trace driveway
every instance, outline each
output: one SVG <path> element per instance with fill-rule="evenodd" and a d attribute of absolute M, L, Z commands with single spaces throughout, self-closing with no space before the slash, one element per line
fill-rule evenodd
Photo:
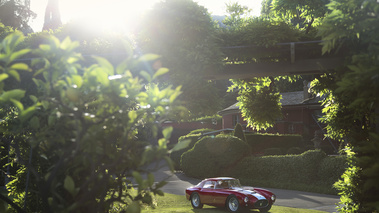
<path fill-rule="evenodd" d="M 266 188 L 271 191 L 277 195 L 277 200 L 274 205 L 289 207 L 318 210 L 327 212 L 331 213 L 336 211 L 336 204 L 340 201 L 338 196 L 328 195 L 298 191 L 278 189 Z M 162 189 L 165 193 L 169 193 L 179 195 L 185 195 L 185 189 L 190 186 L 195 185 L 201 180 L 185 176 L 185 174 L 181 172 L 175 172 L 173 175 L 170 171 L 165 165 L 161 169 L 154 173 L 156 181 L 160 181 L 164 180 L 168 182 Z"/>

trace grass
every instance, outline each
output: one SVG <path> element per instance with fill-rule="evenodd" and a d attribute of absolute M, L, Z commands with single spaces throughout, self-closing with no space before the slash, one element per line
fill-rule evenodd
<path fill-rule="evenodd" d="M 143 213 L 147 212 L 148 213 L 156 213 L 160 212 L 171 213 L 186 213 L 190 212 L 199 213 L 227 213 L 227 210 L 223 208 L 218 208 L 210 206 L 204 205 L 203 209 L 193 209 L 189 201 L 184 196 L 165 193 L 164 196 L 159 196 L 155 197 L 156 206 L 155 209 L 149 207 L 145 207 L 142 211 Z M 274 205 L 269 212 L 272 213 L 325 213 L 322 211 L 303 209 L 284 207 Z M 254 212 L 258 213 L 258 210 L 250 210 L 250 212 Z"/>

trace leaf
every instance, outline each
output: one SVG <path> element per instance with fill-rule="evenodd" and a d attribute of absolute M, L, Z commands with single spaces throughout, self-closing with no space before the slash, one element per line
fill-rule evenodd
<path fill-rule="evenodd" d="M 0 97 L 0 101 L 10 101 L 8 100 L 12 99 L 18 100 L 24 97 L 25 93 L 25 91 L 23 90 L 18 89 L 14 89 L 14 90 L 7 91 L 3 93 Z"/>
<path fill-rule="evenodd" d="M 65 180 L 64 181 L 64 188 L 73 196 L 75 196 L 76 193 L 74 180 L 73 180 L 71 176 L 66 176 Z"/>
<path fill-rule="evenodd" d="M 16 79 L 16 80 L 20 82 L 20 76 L 18 72 L 14 70 L 10 70 L 9 72 L 8 70 L 8 74 L 9 74 Z"/>
<path fill-rule="evenodd" d="M 160 56 L 155 54 L 146 54 L 142 56 L 139 58 L 139 61 L 152 61 L 156 60 L 160 58 Z"/>
<path fill-rule="evenodd" d="M 95 56 L 93 56 L 93 57 L 101 67 L 102 69 L 103 67 L 103 71 L 106 71 L 108 75 L 114 75 L 114 69 L 112 64 L 106 59 L 101 57 Z"/>
<path fill-rule="evenodd" d="M 169 70 L 168 68 L 161 68 L 157 70 L 153 77 L 153 79 L 155 79 L 160 76 L 165 74 L 170 71 Z"/>
<path fill-rule="evenodd" d="M 19 101 L 14 99 L 10 99 L 11 102 L 21 111 L 24 109 L 23 104 Z"/>
<path fill-rule="evenodd" d="M 27 64 L 21 63 L 14 63 L 16 64 L 12 64 L 10 68 L 12 69 L 21 70 L 29 70 L 29 68 Z"/>
<path fill-rule="evenodd" d="M 147 179 L 149 187 L 150 185 L 151 187 L 154 183 L 154 175 L 151 173 L 148 174 L 148 179 Z"/>
<path fill-rule="evenodd" d="M 10 57 L 10 61 L 14 61 L 14 60 L 19 58 L 24 55 L 30 52 L 32 50 L 28 49 L 23 49 L 12 53 Z"/>
<path fill-rule="evenodd" d="M 30 121 L 29 124 L 32 129 L 38 129 L 40 127 L 40 123 L 38 117 L 34 116 L 33 117 Z"/>
<path fill-rule="evenodd" d="M 9 75 L 5 73 L 1 73 L 0 76 L 0 82 L 8 78 L 9 76 Z"/>
<path fill-rule="evenodd" d="M 158 141 L 159 148 L 160 147 L 166 149 L 167 147 L 167 140 L 164 138 L 160 138 Z"/>
<path fill-rule="evenodd" d="M 38 98 L 36 96 L 32 95 L 29 96 L 29 97 L 33 102 L 34 103 L 38 102 Z"/>
<path fill-rule="evenodd" d="M 137 112 L 135 111 L 129 111 L 128 114 L 129 120 L 130 118 L 129 123 L 133 123 L 137 117 Z"/>
<path fill-rule="evenodd" d="M 81 88 L 82 84 L 83 84 L 83 80 L 81 76 L 79 75 L 74 75 L 70 77 L 72 78 L 72 84 L 76 85 L 78 87 L 76 88 Z"/>
<path fill-rule="evenodd" d="M 35 110 L 36 110 L 36 106 L 35 105 L 30 107 L 25 110 L 21 111 L 20 115 L 19 116 L 20 119 L 22 123 L 26 121 L 28 119 L 33 115 Z"/>
<path fill-rule="evenodd" d="M 170 127 L 166 127 L 168 128 L 163 129 L 162 133 L 165 139 L 169 140 L 171 136 L 172 130 L 173 132 L 173 128 L 171 125 Z"/>
<path fill-rule="evenodd" d="M 140 74 L 142 76 L 149 82 L 151 82 L 152 79 L 149 73 L 145 71 L 141 71 Z"/>
<path fill-rule="evenodd" d="M 143 180 L 141 174 L 138 172 L 137 171 L 133 171 L 132 174 L 138 185 L 142 185 Z"/>
<path fill-rule="evenodd" d="M 183 140 L 176 144 L 172 150 L 171 151 L 171 152 L 176 151 L 187 148 L 191 142 L 191 140 L 189 139 L 185 139 L 187 140 Z"/>

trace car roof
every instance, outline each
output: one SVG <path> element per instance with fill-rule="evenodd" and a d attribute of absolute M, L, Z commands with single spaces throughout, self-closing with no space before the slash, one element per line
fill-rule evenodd
<path fill-rule="evenodd" d="M 226 177 L 216 177 L 214 178 L 208 178 L 203 180 L 206 181 L 212 181 L 227 180 L 232 180 L 236 178 Z"/>

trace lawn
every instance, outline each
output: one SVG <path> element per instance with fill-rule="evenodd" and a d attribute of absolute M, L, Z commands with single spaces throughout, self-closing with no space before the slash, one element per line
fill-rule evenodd
<path fill-rule="evenodd" d="M 165 193 L 163 197 L 158 195 L 155 199 L 156 205 L 155 210 L 150 207 L 145 207 L 142 211 L 143 213 L 147 212 L 154 213 L 160 212 L 171 213 L 186 213 L 190 212 L 201 213 L 227 213 L 227 210 L 222 208 L 217 208 L 205 205 L 203 209 L 193 209 L 189 201 L 184 196 L 169 194 Z M 272 213 L 326 213 L 322 211 L 303 209 L 291 208 L 287 207 L 275 206 L 275 204 L 269 212 Z M 258 213 L 258 210 L 253 210 L 249 211 Z"/>

